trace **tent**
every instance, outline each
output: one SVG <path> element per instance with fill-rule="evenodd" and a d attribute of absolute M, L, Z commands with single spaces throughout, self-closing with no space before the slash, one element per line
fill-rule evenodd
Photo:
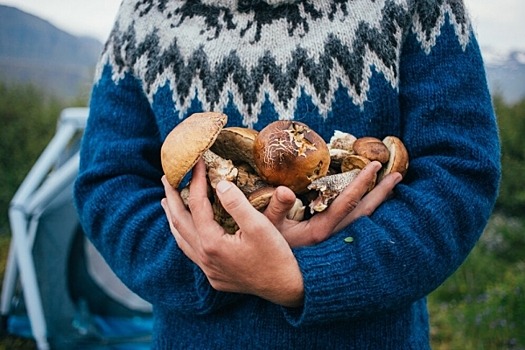
<path fill-rule="evenodd" d="M 72 186 L 78 171 L 79 145 L 89 110 L 85 108 L 66 108 L 60 115 L 56 132 L 20 186 L 11 202 L 9 213 L 12 237 L 3 283 L 0 308 L 4 330 L 11 334 L 34 338 L 39 349 L 144 349 L 149 347 L 152 326 L 151 305 L 133 293 L 116 277 L 96 250 L 85 237 L 79 224 L 72 197 Z"/>

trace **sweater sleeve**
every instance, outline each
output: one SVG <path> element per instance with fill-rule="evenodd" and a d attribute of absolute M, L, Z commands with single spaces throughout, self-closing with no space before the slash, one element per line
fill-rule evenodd
<path fill-rule="evenodd" d="M 112 68 L 106 65 L 99 80 L 94 87 L 90 104 L 90 112 L 81 147 L 81 157 L 79 173 L 74 190 L 75 201 L 84 231 L 122 281 L 143 298 L 158 307 L 165 307 L 183 313 L 201 314 L 211 312 L 238 299 L 240 295 L 218 292 L 213 290 L 200 269 L 187 258 L 177 246 L 171 233 L 159 201 L 165 196 L 161 182 L 162 172 L 160 162 L 161 137 L 151 108 L 138 80 L 128 73 L 116 83 L 112 78 Z"/>
<path fill-rule="evenodd" d="M 283 309 L 290 324 L 301 325 L 373 315 L 404 308 L 427 295 L 436 288 L 460 266 L 480 236 L 492 211 L 497 193 L 500 175 L 500 148 L 495 118 L 487 86 L 483 64 L 475 38 L 471 36 L 469 43 L 463 48 L 454 31 L 454 26 L 448 22 L 443 25 L 434 47 L 428 53 L 413 32 L 407 36 L 401 56 L 399 93 L 401 114 L 401 138 L 407 146 L 411 159 L 408 174 L 395 190 L 394 197 L 384 203 L 369 217 L 360 218 L 338 234 L 319 245 L 294 249 L 303 274 L 305 289 L 305 305 L 299 309 Z M 353 243 L 345 243 L 344 238 L 353 236 Z"/>

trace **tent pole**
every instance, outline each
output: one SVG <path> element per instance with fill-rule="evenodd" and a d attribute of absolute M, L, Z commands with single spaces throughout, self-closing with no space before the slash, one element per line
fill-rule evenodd
<path fill-rule="evenodd" d="M 47 329 L 37 281 L 31 249 L 26 232 L 26 216 L 17 208 L 11 208 L 9 215 L 11 223 L 12 237 L 14 244 L 17 263 L 23 288 L 24 299 L 30 320 L 33 335 L 39 350 L 49 350 L 49 345 L 47 339 Z"/>

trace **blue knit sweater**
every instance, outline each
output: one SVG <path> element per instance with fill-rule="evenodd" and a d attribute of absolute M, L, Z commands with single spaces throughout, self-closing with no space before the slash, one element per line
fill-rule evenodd
<path fill-rule="evenodd" d="M 461 0 L 202 0 L 180 1 L 152 0 L 124 0 L 99 63 L 90 105 L 90 114 L 82 145 L 80 171 L 75 187 L 75 198 L 83 228 L 117 274 L 134 291 L 153 304 L 155 317 L 154 348 L 165 349 L 422 349 L 429 348 L 429 325 L 425 297 L 460 266 L 481 234 L 494 205 L 500 174 L 499 139 L 479 49 Z M 159 201 L 165 196 L 161 184 L 160 147 L 168 132 L 185 117 L 199 111 L 224 111 L 229 117 L 228 126 L 247 126 L 259 129 L 276 119 L 293 119 L 303 121 L 328 140 L 335 130 L 347 131 L 358 137 L 396 135 L 404 141 L 411 157 L 410 170 L 392 197 L 370 216 L 355 221 L 343 231 L 317 245 L 293 249 L 304 278 L 304 305 L 299 308 L 284 308 L 253 296 L 220 292 L 213 289 L 202 272 L 177 248 Z M 348 235 L 354 237 L 353 244 L 343 242 Z"/>

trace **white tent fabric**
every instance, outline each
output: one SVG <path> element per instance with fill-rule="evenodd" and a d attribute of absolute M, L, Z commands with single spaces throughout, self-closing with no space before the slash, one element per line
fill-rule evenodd
<path fill-rule="evenodd" d="M 78 286 L 77 293 L 67 290 L 71 285 L 75 286 L 79 283 L 68 281 L 68 276 L 77 277 L 69 271 L 84 271 L 67 266 L 79 258 L 69 250 L 75 247 L 74 242 L 79 236 L 79 225 L 72 199 L 72 185 L 78 171 L 78 153 L 79 143 L 88 113 L 88 108 L 69 108 L 62 111 L 59 120 L 56 133 L 22 183 L 12 200 L 9 211 L 12 239 L 2 289 L 0 311 L 3 318 L 8 319 L 13 312 L 14 305 L 19 289 L 23 297 L 23 302 L 30 324 L 32 336 L 35 340 L 39 349 L 44 350 L 56 347 L 50 339 L 57 339 L 61 337 L 60 333 L 83 332 L 73 311 L 79 307 L 75 303 L 75 297 L 82 298 L 82 286 Z M 112 300 L 108 303 L 99 303 L 107 309 L 114 305 L 137 312 L 138 315 L 146 317 L 151 314 L 151 306 L 124 286 L 111 271 L 95 249 L 86 240 L 82 254 L 85 261 L 85 268 L 93 280 L 102 290 L 100 294 Z"/>

